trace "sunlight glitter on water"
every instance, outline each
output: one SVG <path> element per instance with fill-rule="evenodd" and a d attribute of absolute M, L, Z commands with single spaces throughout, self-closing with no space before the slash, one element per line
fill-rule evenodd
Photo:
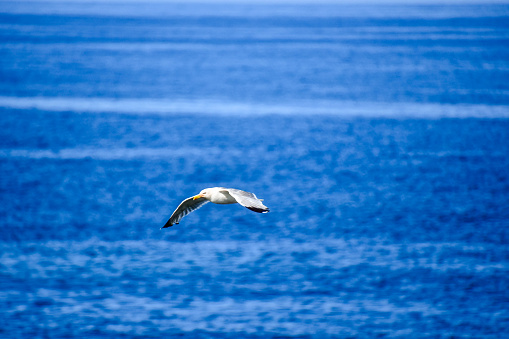
<path fill-rule="evenodd" d="M 384 266 L 395 272 L 428 268 L 442 272 L 452 270 L 465 273 L 480 267 L 466 255 L 460 263 L 456 255 L 452 266 L 442 254 L 452 250 L 468 252 L 472 247 L 459 244 L 418 244 L 409 249 L 404 245 L 386 245 L 382 242 L 374 243 L 373 239 L 358 240 L 351 242 L 331 239 L 317 242 L 297 243 L 291 241 L 275 242 L 217 242 L 175 243 L 164 241 L 127 241 L 109 242 L 90 240 L 84 242 L 52 241 L 39 245 L 39 253 L 26 254 L 35 243 L 5 245 L 1 260 L 3 273 L 19 280 L 19 265 L 26 266 L 28 281 L 47 281 L 48 287 L 15 294 L 19 302 L 3 311 L 21 314 L 34 302 L 43 312 L 52 314 L 55 321 L 63 321 L 74 314 L 88 314 L 88 320 L 79 326 L 85 327 L 105 319 L 110 319 L 108 330 L 113 333 L 149 334 L 153 325 L 162 331 L 177 328 L 187 331 L 202 330 L 255 333 L 260 330 L 291 335 L 300 335 L 311 332 L 329 334 L 348 332 L 355 333 L 348 325 L 354 323 L 362 324 L 372 317 L 380 317 L 380 323 L 391 323 L 404 319 L 409 312 L 428 317 L 438 315 L 446 311 L 424 302 L 402 303 L 382 295 L 373 299 L 374 290 L 356 287 L 357 292 L 347 291 L 356 285 L 366 284 L 366 280 L 359 278 L 372 268 L 375 280 L 380 278 L 375 267 Z M 52 289 L 50 281 L 61 275 L 63 270 L 72 278 L 75 290 Z M 340 272 L 347 269 L 349 273 L 337 281 L 344 288 L 338 289 L 323 286 L 322 279 L 331 272 Z M 136 294 L 120 292 L 109 281 L 112 276 L 125 288 L 136 290 Z M 98 289 L 79 289 L 81 279 L 93 279 Z M 390 288 L 408 294 L 407 285 L 418 290 L 426 287 L 408 283 Z M 136 275 L 139 270 L 152 276 L 160 276 L 156 282 L 149 282 Z M 484 270 L 507 270 L 507 267 L 484 267 Z M 198 289 L 203 292 L 198 295 L 188 295 L 190 290 Z M 213 299 L 206 291 L 219 288 Z M 7 286 L 2 294 L 15 292 Z M 265 295 L 261 300 L 255 296 L 262 291 Z M 299 317 L 299 325 L 295 327 L 295 317 Z M 435 251 L 436 255 L 429 257 L 429 251 Z M 46 328 L 52 328 L 52 323 L 45 323 Z M 122 323 L 114 324 L 122 318 Z"/>

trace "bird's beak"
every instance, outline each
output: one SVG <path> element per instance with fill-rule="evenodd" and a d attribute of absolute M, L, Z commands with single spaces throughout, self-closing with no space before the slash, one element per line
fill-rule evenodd
<path fill-rule="evenodd" d="M 195 200 L 203 197 L 199 194 L 195 196 L 194 195 L 193 200 Z"/>

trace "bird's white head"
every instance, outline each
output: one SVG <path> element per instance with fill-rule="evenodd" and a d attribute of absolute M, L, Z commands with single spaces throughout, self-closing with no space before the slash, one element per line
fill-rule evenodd
<path fill-rule="evenodd" d="M 211 191 L 208 189 L 204 189 L 197 195 L 193 197 L 193 201 L 194 200 L 201 198 L 204 198 L 208 200 L 212 199 L 211 198 Z"/>

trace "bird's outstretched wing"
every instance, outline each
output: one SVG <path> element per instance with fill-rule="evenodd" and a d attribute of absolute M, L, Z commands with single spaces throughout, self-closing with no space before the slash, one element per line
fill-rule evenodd
<path fill-rule="evenodd" d="M 269 208 L 262 203 L 260 199 L 257 198 L 255 194 L 241 190 L 237 189 L 226 189 L 231 196 L 241 205 L 255 212 L 261 213 L 265 213 L 269 212 Z"/>
<path fill-rule="evenodd" d="M 206 198 L 200 198 L 193 200 L 193 197 L 190 197 L 181 202 L 181 203 L 173 213 L 167 222 L 162 228 L 167 228 L 179 223 L 182 218 L 192 212 L 201 207 L 205 204 L 209 202 Z"/>

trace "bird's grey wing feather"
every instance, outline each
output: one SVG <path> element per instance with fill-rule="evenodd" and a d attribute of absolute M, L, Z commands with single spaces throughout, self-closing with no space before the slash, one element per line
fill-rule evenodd
<path fill-rule="evenodd" d="M 262 203 L 260 199 L 257 198 L 255 194 L 241 190 L 237 189 L 227 189 L 230 195 L 241 205 L 253 211 L 260 213 L 265 213 L 269 212 L 269 208 Z"/>
<path fill-rule="evenodd" d="M 193 201 L 193 197 L 190 197 L 181 202 L 181 203 L 173 213 L 167 222 L 162 228 L 167 228 L 179 223 L 181 219 L 185 216 L 201 207 L 205 204 L 209 202 L 206 198 L 199 198 Z"/>

